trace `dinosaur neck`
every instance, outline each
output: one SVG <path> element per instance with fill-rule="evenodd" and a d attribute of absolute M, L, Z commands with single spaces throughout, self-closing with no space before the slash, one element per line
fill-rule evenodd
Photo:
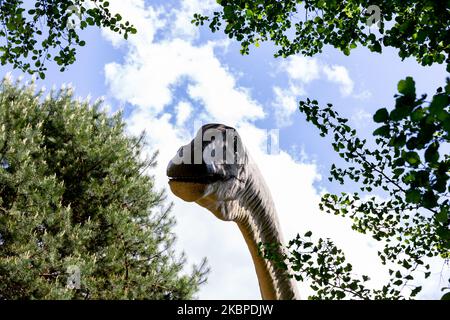
<path fill-rule="evenodd" d="M 267 187 L 256 166 L 255 166 L 252 173 L 249 178 L 244 193 L 240 199 L 239 203 L 236 222 L 244 237 L 252 257 L 257 275 L 262 297 L 265 300 L 290 300 L 299 298 L 296 288 L 295 282 L 289 278 L 287 271 L 275 267 L 272 262 L 262 258 L 258 253 L 258 243 L 284 243 L 279 224 L 274 204 L 270 192 Z"/>

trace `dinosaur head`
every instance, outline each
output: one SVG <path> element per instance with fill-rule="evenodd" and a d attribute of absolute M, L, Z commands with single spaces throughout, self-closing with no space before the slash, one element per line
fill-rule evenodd
<path fill-rule="evenodd" d="M 222 124 L 208 124 L 201 127 L 191 142 L 181 147 L 169 163 L 167 169 L 167 175 L 169 179 L 169 185 L 173 193 L 180 198 L 189 202 L 195 202 L 213 212 L 221 220 L 234 220 L 233 207 L 239 195 L 244 189 L 247 178 L 246 166 L 248 162 L 248 158 L 237 131 L 233 128 Z"/>

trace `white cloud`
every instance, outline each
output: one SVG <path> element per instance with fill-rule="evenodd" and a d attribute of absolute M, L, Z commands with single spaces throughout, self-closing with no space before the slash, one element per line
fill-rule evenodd
<path fill-rule="evenodd" d="M 351 117 L 351 118 L 354 122 L 356 126 L 360 127 L 364 127 L 367 125 L 367 121 L 371 121 L 372 117 L 372 114 L 368 112 L 361 108 L 358 109 L 357 108 Z"/>
<path fill-rule="evenodd" d="M 236 80 L 214 55 L 215 45 L 212 41 L 197 47 L 182 39 L 172 39 L 174 40 L 148 44 L 146 41 L 131 48 L 124 64 L 112 63 L 105 66 L 106 79 L 111 91 L 119 100 L 128 102 L 141 108 L 150 109 L 156 114 L 163 111 L 165 107 L 172 103 L 174 88 L 183 81 L 188 81 L 188 88 L 187 93 L 190 98 L 203 104 L 208 115 L 212 120 L 226 122 L 232 125 L 241 120 L 262 118 L 264 114 L 263 109 L 256 101 L 252 100 L 247 89 L 236 86 Z"/>
<path fill-rule="evenodd" d="M 276 123 L 278 127 L 284 127 L 289 125 L 292 123 L 291 118 L 292 114 L 298 110 L 298 96 L 305 94 L 304 89 L 295 85 L 291 84 L 288 89 L 284 89 L 280 87 L 276 86 L 273 87 L 274 97 L 272 103 L 272 107 L 274 108 Z"/>
<path fill-rule="evenodd" d="M 164 9 L 162 7 L 150 6 L 152 7 L 146 6 L 143 0 L 131 0 L 121 1 L 115 0 L 110 2 L 109 10 L 113 13 L 120 13 L 124 21 L 130 21 L 138 31 L 138 33 L 134 35 L 130 35 L 127 41 L 124 40 L 123 36 L 108 29 L 103 29 L 102 34 L 116 47 L 131 43 L 135 44 L 138 43 L 150 43 L 153 41 L 156 31 L 167 23 L 162 17 L 162 13 L 164 13 Z"/>
<path fill-rule="evenodd" d="M 186 39 L 194 39 L 198 37 L 199 32 L 199 28 L 192 24 L 191 22 L 195 13 L 204 14 L 208 13 L 215 9 L 219 8 L 219 6 L 215 0 L 181 0 L 180 8 L 172 11 L 173 18 L 173 25 L 170 29 L 173 37 L 182 37 Z"/>
<path fill-rule="evenodd" d="M 315 58 L 300 56 L 290 56 L 290 57 L 282 61 L 278 67 L 279 71 L 284 72 L 288 75 L 288 79 L 290 83 L 298 84 L 299 83 L 307 84 L 315 80 L 319 80 L 323 75 L 329 81 L 335 83 L 339 86 L 340 91 L 343 96 L 348 96 L 353 92 L 354 84 L 353 80 L 352 80 L 346 67 L 339 65 L 329 65 Z M 368 92 L 364 92 L 363 98 L 368 94 Z"/>
<path fill-rule="evenodd" d="M 177 126 L 182 126 L 190 116 L 192 112 L 192 108 L 191 104 L 185 101 L 180 101 L 175 108 L 176 114 L 177 115 L 176 122 Z"/>
<path fill-rule="evenodd" d="M 328 80 L 335 83 L 339 85 L 340 91 L 343 96 L 349 96 L 353 91 L 354 85 L 353 81 L 350 77 L 348 71 L 345 67 L 337 65 L 329 66 L 325 65 L 323 68 L 323 72 L 324 72 Z"/>
<path fill-rule="evenodd" d="M 254 121 L 265 117 L 264 109 L 251 95 L 249 89 L 239 86 L 234 75 L 215 55 L 214 50 L 221 43 L 211 42 L 194 45 L 191 36 L 181 40 L 182 33 L 172 33 L 159 40 L 155 40 L 155 34 L 168 26 L 167 17 L 175 17 L 175 21 L 185 21 L 181 11 L 166 11 L 143 5 L 145 1 L 133 0 L 114 0 L 111 4 L 119 7 L 124 16 L 131 15 L 138 24 L 144 26 L 139 36 L 126 44 L 127 52 L 122 63 L 111 63 L 105 66 L 105 75 L 111 96 L 135 106 L 127 122 L 130 133 L 137 134 L 144 130 L 148 132 L 149 150 L 160 150 L 159 165 L 151 172 L 155 175 L 157 188 L 167 188 L 166 165 L 180 145 L 187 143 L 194 136 L 186 123 L 190 116 L 198 120 L 222 122 L 237 127 L 252 156 L 258 164 L 272 193 L 275 201 L 286 240 L 312 229 L 317 236 L 333 239 L 346 253 L 358 272 L 369 274 L 377 284 L 387 276 L 378 263 L 375 243 L 366 237 L 351 231 L 348 221 L 319 212 L 318 207 L 321 192 L 314 187 L 314 183 L 320 178 L 315 163 L 301 163 L 284 151 L 270 155 L 265 153 L 265 131 L 255 125 Z M 209 299 L 259 299 L 260 295 L 253 265 L 244 240 L 235 224 L 218 220 L 209 212 L 195 204 L 183 202 L 168 192 L 168 199 L 175 202 L 174 213 L 178 223 L 175 229 L 178 236 L 177 248 L 186 252 L 190 263 L 199 262 L 203 256 L 207 256 L 212 270 L 207 284 L 201 288 L 199 297 Z M 311 59 L 306 61 L 295 59 L 285 65 L 292 79 L 292 85 L 287 92 L 280 88 L 274 89 L 274 94 L 281 100 L 282 116 L 292 113 L 296 107 L 292 100 L 293 96 L 302 94 L 302 86 L 297 82 L 306 83 L 317 79 L 319 66 L 317 60 Z M 330 68 L 330 79 L 343 86 L 344 93 L 349 91 L 349 83 L 341 69 Z M 104 36 L 117 46 L 118 41 L 106 32 Z M 172 105 L 178 113 L 176 117 L 167 111 Z M 305 298 L 309 292 L 303 283 L 301 294 Z M 193 11 L 200 2 L 192 1 Z M 175 88 L 186 90 L 175 94 Z M 186 103 L 187 98 L 192 104 Z"/>
<path fill-rule="evenodd" d="M 288 59 L 282 61 L 280 65 L 280 70 L 287 72 L 291 80 L 297 80 L 304 83 L 308 83 L 314 80 L 319 79 L 320 75 L 320 66 L 318 60 L 314 58 L 311 58 L 298 55 L 294 55 L 289 57 Z"/>
<path fill-rule="evenodd" d="M 362 100 L 366 100 L 370 98 L 371 96 L 372 98 L 372 93 L 368 90 L 363 90 L 363 91 L 359 93 L 356 93 L 352 96 L 356 99 Z"/>
<path fill-rule="evenodd" d="M 278 71 L 286 73 L 288 80 L 288 89 L 282 89 L 278 86 L 273 86 L 274 98 L 272 102 L 274 109 L 276 119 L 278 126 L 286 126 L 292 124 L 291 117 L 297 110 L 297 105 L 299 96 L 306 95 L 306 85 L 314 81 L 319 80 L 323 77 L 328 81 L 332 82 L 338 85 L 341 95 L 345 97 L 353 94 L 354 83 L 350 76 L 348 71 L 344 66 L 336 65 L 329 65 L 315 58 L 306 57 L 298 55 L 299 56 L 291 56 L 279 64 Z M 355 97 L 362 99 L 366 99 L 369 92 L 364 92 Z"/>

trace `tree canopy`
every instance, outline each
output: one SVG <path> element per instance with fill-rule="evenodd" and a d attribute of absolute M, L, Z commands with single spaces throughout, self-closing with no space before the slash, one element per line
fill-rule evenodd
<path fill-rule="evenodd" d="M 33 6 L 20 0 L 0 0 L 0 7 L 0 59 L 2 65 L 9 63 L 14 67 L 31 74 L 37 73 L 41 78 L 45 78 L 46 62 L 52 59 L 60 66 L 61 72 L 76 61 L 77 47 L 82 47 L 87 43 L 81 39 L 79 32 L 91 26 L 103 27 L 123 35 L 125 39 L 130 35 L 137 32 L 131 23 L 123 20 L 121 14 L 112 14 L 109 9 L 109 2 L 102 0 L 35 0 Z"/>
<path fill-rule="evenodd" d="M 223 10 L 214 12 L 212 16 L 195 15 L 193 22 L 199 26 L 208 21 L 210 29 L 214 32 L 223 29 L 225 34 L 241 43 L 241 52 L 248 55 L 250 45 L 270 40 L 279 48 L 274 55 L 285 57 L 299 53 L 309 56 L 320 53 L 325 45 L 330 45 L 349 55 L 351 50 L 360 45 L 365 46 L 372 51 L 381 53 L 383 45 L 399 49 L 399 56 L 403 59 L 407 57 L 415 57 L 422 65 L 430 65 L 435 62 L 440 63 L 445 62 L 450 63 L 450 46 L 448 42 L 450 35 L 450 4 L 448 0 L 427 0 L 421 1 L 405 0 L 365 0 L 333 1 L 315 0 L 308 1 L 296 0 L 217 0 Z M 379 25 L 377 32 L 372 32 L 368 25 L 368 21 Z M 379 10 L 381 21 L 374 21 L 374 11 Z"/>
<path fill-rule="evenodd" d="M 173 218 L 170 213 L 171 206 L 164 201 L 164 194 L 155 190 L 153 178 L 146 172 L 155 165 L 155 157 L 143 158 L 143 137 L 130 137 L 125 134 L 125 126 L 120 113 L 110 116 L 101 110 L 101 101 L 92 104 L 75 99 L 70 88 L 63 88 L 44 97 L 44 91 L 37 92 L 34 85 L 22 85 L 5 79 L 0 84 L 0 300 L 5 299 L 191 299 L 205 280 L 207 269 L 204 262 L 193 269 L 190 275 L 185 274 L 185 258 L 174 252 Z"/>

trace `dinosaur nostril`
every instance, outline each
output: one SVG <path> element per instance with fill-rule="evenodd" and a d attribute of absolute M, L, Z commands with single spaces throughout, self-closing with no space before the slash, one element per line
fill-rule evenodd
<path fill-rule="evenodd" d="M 181 147 L 178 151 L 178 155 L 179 157 L 183 157 L 183 153 L 184 155 L 183 151 L 183 147 Z"/>

